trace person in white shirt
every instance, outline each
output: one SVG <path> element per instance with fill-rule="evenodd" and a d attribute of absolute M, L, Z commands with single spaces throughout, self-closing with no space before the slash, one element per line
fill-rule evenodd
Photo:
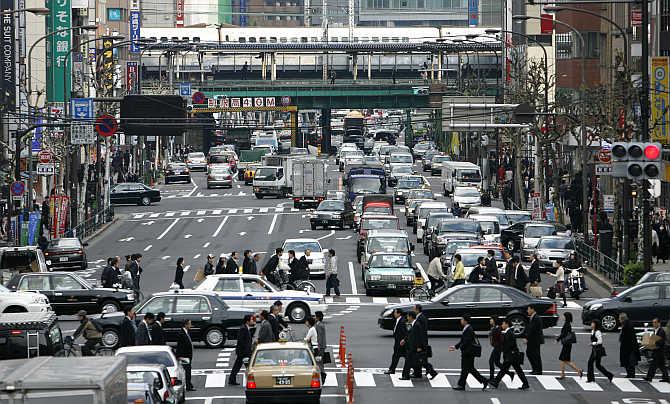
<path fill-rule="evenodd" d="M 429 264 L 427 270 L 427 275 L 431 283 L 431 290 L 434 292 L 440 287 L 444 285 L 444 281 L 445 275 L 442 269 L 442 265 L 440 256 L 436 256 Z"/>
<path fill-rule="evenodd" d="M 333 288 L 337 296 L 340 296 L 339 284 L 339 280 L 337 277 L 338 268 L 337 267 L 337 259 L 334 249 L 328 249 L 325 255 L 325 268 L 326 288 L 326 292 L 325 296 L 330 296 L 330 292 L 331 288 Z"/>
<path fill-rule="evenodd" d="M 590 344 L 592 348 L 592 351 L 588 361 L 587 382 L 595 382 L 594 365 L 601 373 L 607 377 L 610 382 L 612 382 L 613 374 L 606 369 L 601 363 L 601 359 L 605 356 L 605 351 L 603 345 L 603 340 L 602 333 L 600 329 L 600 322 L 594 319 L 591 323 L 591 329 Z"/>
<path fill-rule="evenodd" d="M 304 341 L 308 343 L 312 346 L 313 350 L 318 350 L 318 339 L 317 332 L 315 327 L 316 321 L 314 317 L 311 316 L 306 319 L 305 324 L 308 328 L 308 331 L 304 339 Z"/>
<path fill-rule="evenodd" d="M 563 308 L 567 307 L 566 295 L 565 286 L 565 271 L 562 259 L 558 259 L 555 264 L 556 270 L 555 274 L 548 272 L 549 275 L 556 277 L 556 282 L 555 286 L 557 295 L 559 293 L 563 300 Z"/>

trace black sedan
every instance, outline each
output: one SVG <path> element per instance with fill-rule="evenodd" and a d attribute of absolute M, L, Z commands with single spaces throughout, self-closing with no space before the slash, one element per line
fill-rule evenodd
<path fill-rule="evenodd" d="M 336 226 L 343 230 L 346 225 L 353 229 L 354 223 L 354 211 L 351 202 L 339 200 L 324 200 L 319 205 L 315 212 L 310 215 L 310 221 L 311 229 L 314 230 L 319 226 L 326 228 L 330 226 Z"/>
<path fill-rule="evenodd" d="M 190 170 L 185 163 L 173 163 L 168 164 L 165 170 L 165 185 L 171 182 L 184 181 L 190 184 L 191 180 Z"/>
<path fill-rule="evenodd" d="M 434 297 L 429 301 L 419 302 L 423 307 L 423 312 L 428 319 L 430 331 L 461 331 L 460 318 L 465 314 L 469 314 L 472 320 L 471 325 L 478 331 L 485 331 L 489 329 L 489 318 L 494 315 L 501 319 L 506 318 L 510 320 L 515 335 L 524 335 L 528 320 L 527 307 L 533 304 L 542 320 L 544 329 L 557 325 L 558 317 L 556 305 L 551 300 L 536 299 L 519 290 L 507 286 L 490 284 L 469 284 L 450 288 Z M 406 303 L 386 306 L 378 320 L 380 328 L 391 331 L 396 323 L 392 315 L 393 309 L 400 308 L 404 312 L 412 310 L 414 303 Z"/>
<path fill-rule="evenodd" d="M 544 236 L 560 235 L 568 230 L 563 224 L 545 221 L 524 221 L 515 223 L 506 229 L 501 231 L 501 244 L 511 252 L 522 252 L 524 258 L 529 256 L 533 252 L 540 238 Z"/>
<path fill-rule="evenodd" d="M 638 285 L 646 283 L 661 282 L 670 282 L 670 272 L 647 272 L 634 284 Z M 623 292 L 632 286 L 615 286 L 612 291 L 612 296 L 616 296 Z"/>
<path fill-rule="evenodd" d="M 582 323 L 588 325 L 594 320 L 599 320 L 604 331 L 614 331 L 619 327 L 618 317 L 619 313 L 626 313 L 634 326 L 643 326 L 658 317 L 664 325 L 670 318 L 670 282 L 643 283 L 621 292 L 618 296 L 590 301 L 583 306 L 582 313 Z"/>
<path fill-rule="evenodd" d="M 117 311 L 127 307 L 132 307 L 135 303 L 135 298 L 132 290 L 111 288 L 100 288 L 92 285 L 74 273 L 62 272 L 52 272 L 48 273 L 40 272 L 38 273 L 21 273 L 14 276 L 6 286 L 9 290 L 18 291 L 33 291 L 41 293 L 47 296 L 51 306 L 58 315 L 76 314 L 80 310 L 84 310 L 88 313 L 95 313 Z"/>
<path fill-rule="evenodd" d="M 160 191 L 149 187 L 140 183 L 121 183 L 112 188 L 110 198 L 111 203 L 116 204 L 134 204 L 148 206 L 154 202 L 159 202 L 161 199 Z"/>
<path fill-rule="evenodd" d="M 47 247 L 44 251 L 47 267 L 51 270 L 64 268 L 68 269 L 83 270 L 87 268 L 88 264 L 84 247 L 88 246 L 88 243 L 83 243 L 77 238 L 58 238 L 50 241 Z"/>
<path fill-rule="evenodd" d="M 254 314 L 253 310 L 231 308 L 213 292 L 186 290 L 172 290 L 174 291 L 156 293 L 150 296 L 146 301 L 135 308 L 137 322 L 141 321 L 145 314 L 149 312 L 153 313 L 166 312 L 166 322 L 163 326 L 168 342 L 176 342 L 178 334 L 185 320 L 191 320 L 192 324 L 190 334 L 192 341 L 202 341 L 210 348 L 219 348 L 223 347 L 227 339 L 236 339 L 238 330 L 242 324 L 244 316 L 248 314 Z M 98 322 L 103 328 L 103 345 L 110 347 L 118 347 L 121 324 L 124 318 L 123 313 L 110 313 L 98 316 Z"/>

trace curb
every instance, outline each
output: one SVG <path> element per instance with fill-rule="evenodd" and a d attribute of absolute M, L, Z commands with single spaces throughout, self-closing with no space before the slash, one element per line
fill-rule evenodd
<path fill-rule="evenodd" d="M 111 221 L 107 223 L 102 226 L 91 235 L 86 238 L 81 241 L 83 242 L 89 242 L 93 240 L 110 227 L 118 221 L 118 216 L 115 215 Z"/>
<path fill-rule="evenodd" d="M 597 273 L 594 269 L 589 267 L 589 271 L 586 271 L 586 276 L 591 280 L 599 284 L 600 286 L 609 291 L 613 291 L 614 287 L 608 280 Z"/>

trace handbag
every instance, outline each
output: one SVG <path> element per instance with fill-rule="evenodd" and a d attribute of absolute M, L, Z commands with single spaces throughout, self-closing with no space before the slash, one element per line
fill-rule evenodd
<path fill-rule="evenodd" d="M 323 354 L 322 359 L 323 364 L 328 364 L 332 363 L 332 360 L 330 352 L 326 350 Z"/>
<path fill-rule="evenodd" d="M 594 349 L 595 354 L 599 357 L 603 357 L 607 356 L 607 354 L 603 345 L 595 345 L 593 349 Z"/>
<path fill-rule="evenodd" d="M 474 344 L 473 342 L 472 349 L 472 353 L 474 357 L 481 357 L 482 353 L 482 349 L 481 344 L 480 344 L 478 339 L 475 337 Z"/>
<path fill-rule="evenodd" d="M 518 351 L 515 354 L 515 362 L 519 365 L 523 365 L 525 357 L 524 352 Z"/>
<path fill-rule="evenodd" d="M 433 356 L 432 347 L 429 345 L 427 345 L 426 350 L 426 354 L 428 358 L 431 358 Z"/>
<path fill-rule="evenodd" d="M 563 345 L 570 344 L 574 344 L 577 342 L 576 335 L 574 331 L 570 331 L 566 336 L 562 338 L 561 342 Z"/>

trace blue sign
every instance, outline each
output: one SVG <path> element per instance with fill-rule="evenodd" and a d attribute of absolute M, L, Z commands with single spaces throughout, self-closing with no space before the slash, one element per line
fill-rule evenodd
<path fill-rule="evenodd" d="M 130 53 L 140 53 L 141 52 L 139 41 L 140 37 L 141 17 L 140 11 L 131 11 L 129 20 L 130 36 L 131 43 L 130 44 Z"/>
<path fill-rule="evenodd" d="M 11 194 L 15 196 L 22 196 L 25 190 L 25 185 L 23 182 L 19 181 L 15 181 L 11 184 L 10 188 Z"/>
<path fill-rule="evenodd" d="M 189 82 L 184 82 L 180 83 L 180 95 L 183 97 L 187 97 L 191 96 L 191 83 Z"/>
<path fill-rule="evenodd" d="M 247 0 L 240 0 L 239 3 L 239 14 L 240 12 L 239 21 L 239 26 L 244 27 L 248 25 L 247 4 Z"/>
<path fill-rule="evenodd" d="M 94 113 L 93 104 L 93 98 L 76 98 L 71 100 L 71 110 L 75 120 L 89 120 L 93 118 L 93 111 Z"/>
<path fill-rule="evenodd" d="M 468 21 L 470 27 L 476 27 L 478 24 L 478 16 L 479 12 L 478 10 L 479 0 L 468 0 Z"/>
<path fill-rule="evenodd" d="M 42 140 L 44 129 L 41 125 L 45 121 L 41 116 L 36 118 L 34 122 L 38 127 L 34 130 L 31 144 L 31 148 L 32 152 L 39 152 L 42 148 Z M 33 112 L 37 112 L 34 109 Z"/>

